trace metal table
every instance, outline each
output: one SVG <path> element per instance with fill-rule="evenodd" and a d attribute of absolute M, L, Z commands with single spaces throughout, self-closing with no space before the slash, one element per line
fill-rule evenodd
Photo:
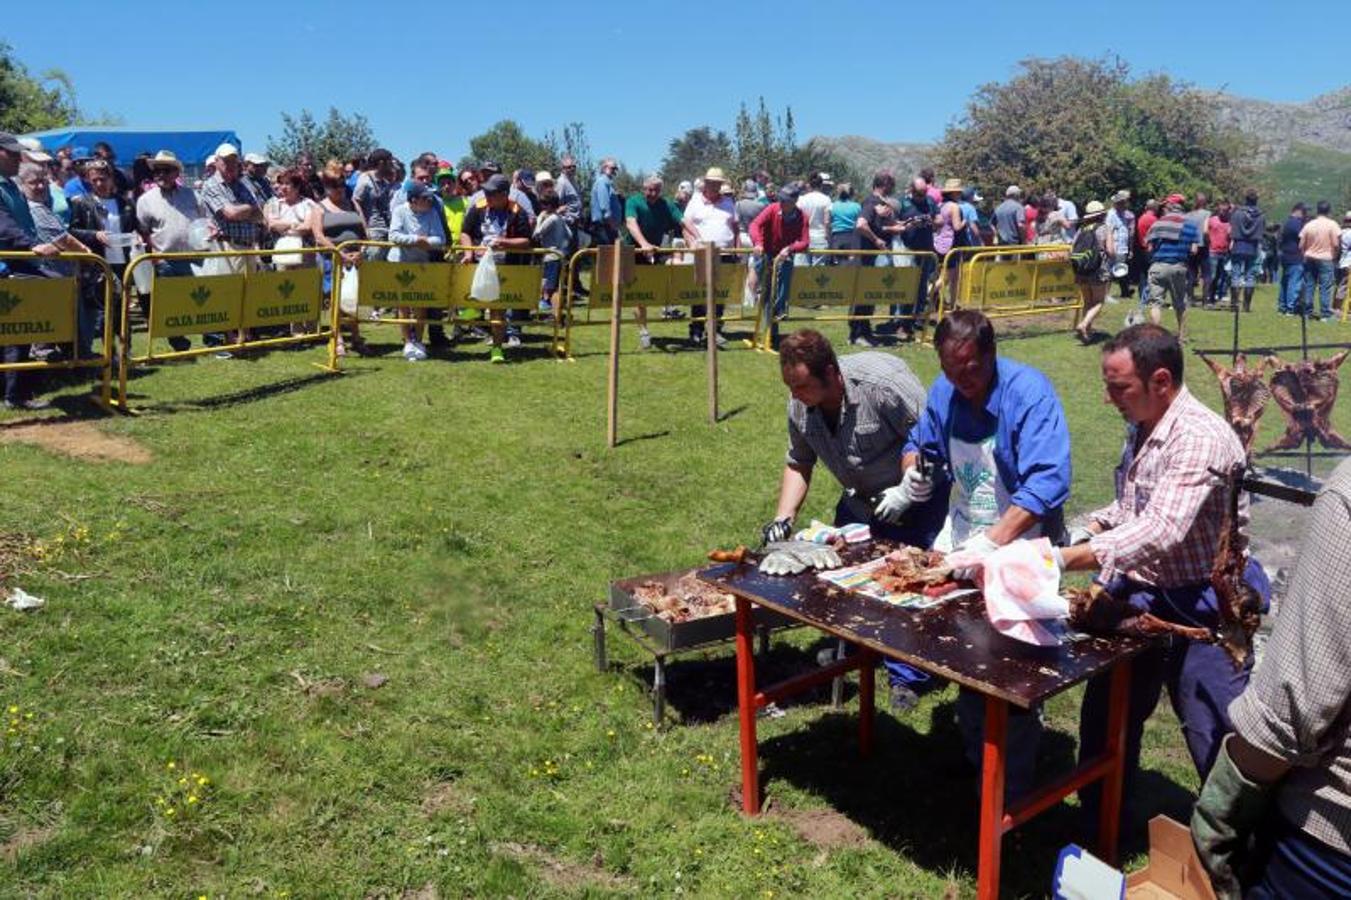
<path fill-rule="evenodd" d="M 1130 659 L 1153 643 L 1148 639 L 1091 637 L 1062 647 L 1036 648 L 1002 636 L 989 624 L 980 595 L 969 595 L 926 610 L 904 609 L 834 587 L 809 573 L 788 577 L 763 575 L 751 564 L 722 564 L 702 570 L 699 577 L 736 596 L 736 643 L 744 812 L 757 815 L 761 805 L 756 728 L 756 709 L 858 669 L 860 680 L 860 754 L 871 752 L 874 718 L 874 670 L 881 657 L 892 658 L 983 693 L 986 698 L 977 879 L 980 899 L 998 897 L 1002 836 L 1095 780 L 1103 782 L 1098 855 L 1113 864 L 1116 860 L 1124 768 Z M 1089 678 L 1110 671 L 1109 733 L 1103 753 L 1009 805 L 1005 803 L 1006 742 L 1009 704 L 1027 709 Z M 834 664 L 757 691 L 752 646 L 752 606 L 768 608 L 856 645 L 855 654 Z M 845 550 L 846 565 L 874 559 L 884 548 L 864 544 Z"/>

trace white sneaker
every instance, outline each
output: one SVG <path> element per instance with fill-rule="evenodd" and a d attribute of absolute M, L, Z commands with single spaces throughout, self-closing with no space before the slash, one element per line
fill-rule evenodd
<path fill-rule="evenodd" d="M 873 342 L 863 335 L 856 337 L 850 342 L 853 346 L 863 348 L 870 348 L 874 347 Z"/>
<path fill-rule="evenodd" d="M 403 350 L 403 357 L 409 361 L 421 361 L 426 359 L 427 355 L 425 350 L 417 341 L 406 341 Z"/>
<path fill-rule="evenodd" d="M 518 335 L 513 334 L 507 336 L 504 343 L 504 347 L 508 349 L 515 349 L 521 347 L 521 341 Z"/>
<path fill-rule="evenodd" d="M 728 345 L 728 339 L 720 332 L 715 335 L 715 344 L 720 349 L 725 349 Z"/>
<path fill-rule="evenodd" d="M 639 347 L 643 350 L 647 350 L 651 348 L 651 337 L 650 332 L 646 329 L 642 329 L 639 333 Z"/>

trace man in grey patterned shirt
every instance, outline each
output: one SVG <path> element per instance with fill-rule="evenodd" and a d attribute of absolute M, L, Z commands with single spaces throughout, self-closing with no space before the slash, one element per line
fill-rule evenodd
<path fill-rule="evenodd" d="M 782 376 L 791 394 L 788 404 L 789 444 L 774 521 L 763 527 L 766 542 L 785 539 L 792 530 L 792 523 L 809 490 L 814 466 L 819 459 L 845 489 L 835 510 L 835 524 L 869 523 L 873 535 L 927 548 L 941 525 L 941 513 L 928 508 L 938 504 L 895 501 L 909 489 L 902 481 L 901 452 L 910 431 L 924 409 L 925 388 L 901 359 L 881 352 L 862 352 L 837 359 L 829 340 L 815 330 L 803 329 L 783 339 L 779 350 Z"/>
<path fill-rule="evenodd" d="M 1347 615 L 1351 587 L 1351 462 L 1341 462 L 1316 501 L 1287 597 L 1281 605 L 1267 650 L 1247 688 L 1228 708 L 1236 732 L 1228 736 L 1204 785 L 1192 819 L 1193 836 L 1219 897 L 1272 898 L 1351 897 L 1351 615 Z M 1250 852 L 1255 835 L 1263 835 L 1264 853 Z"/>

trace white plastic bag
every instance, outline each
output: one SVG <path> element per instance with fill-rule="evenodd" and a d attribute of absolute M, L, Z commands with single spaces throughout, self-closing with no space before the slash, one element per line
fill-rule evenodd
<path fill-rule="evenodd" d="M 998 632 L 1006 636 L 1027 643 L 1042 646 L 1056 646 L 1060 639 L 1039 620 L 1063 619 L 1069 615 L 1068 602 L 1059 594 L 1060 574 L 1054 561 L 1049 539 L 1042 538 L 1034 540 L 1016 540 L 983 557 L 983 591 L 988 619 Z M 958 554 L 951 554 L 947 560 L 950 564 Z"/>
<path fill-rule="evenodd" d="M 471 284 L 470 297 L 475 300 L 482 302 L 492 302 L 498 300 L 500 296 L 500 284 L 493 252 L 487 252 L 477 264 Z"/>
<path fill-rule="evenodd" d="M 357 267 L 342 267 L 339 303 L 341 311 L 348 316 L 355 316 L 358 312 L 359 276 Z"/>
<path fill-rule="evenodd" d="M 279 253 L 273 256 L 273 263 L 279 269 L 297 268 L 304 264 L 304 255 L 299 253 Z M 277 251 L 298 250 L 304 246 L 303 239 L 298 235 L 284 235 L 276 239 L 274 247 Z"/>

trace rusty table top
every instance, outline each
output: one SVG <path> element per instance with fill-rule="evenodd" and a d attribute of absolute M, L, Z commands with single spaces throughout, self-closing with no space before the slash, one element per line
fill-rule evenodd
<path fill-rule="evenodd" d="M 967 595 L 924 610 L 903 608 L 830 585 L 811 572 L 793 576 L 767 576 L 750 564 L 719 564 L 701 570 L 699 577 L 731 593 L 852 642 L 868 646 L 880 653 L 1026 709 L 1095 675 L 1151 646 L 1151 639 L 1124 637 L 1088 637 L 1056 647 L 1037 647 L 1001 635 L 990 625 L 981 595 Z M 848 566 L 882 555 L 892 547 L 882 542 L 848 547 L 842 555 Z"/>

